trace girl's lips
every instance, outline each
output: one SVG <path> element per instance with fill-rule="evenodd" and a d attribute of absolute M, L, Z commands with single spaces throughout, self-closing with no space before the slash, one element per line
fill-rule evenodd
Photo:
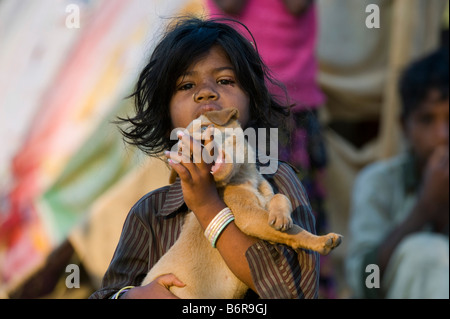
<path fill-rule="evenodd" d="M 195 117 L 195 119 L 199 117 L 205 113 L 212 111 L 217 111 L 222 109 L 219 105 L 211 104 L 205 104 L 207 105 L 202 105 L 197 111 Z"/>

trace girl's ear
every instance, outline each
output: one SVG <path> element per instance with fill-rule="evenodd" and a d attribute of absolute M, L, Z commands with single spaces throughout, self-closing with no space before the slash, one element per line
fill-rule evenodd
<path fill-rule="evenodd" d="M 237 120 L 239 117 L 239 112 L 237 108 L 225 108 L 225 109 L 218 111 L 213 111 L 205 113 L 204 115 L 213 123 L 220 126 L 224 126 L 230 122 L 232 120 Z"/>
<path fill-rule="evenodd" d="M 176 171 L 172 168 L 170 174 L 169 180 L 169 184 L 173 184 L 175 181 L 178 175 Z"/>

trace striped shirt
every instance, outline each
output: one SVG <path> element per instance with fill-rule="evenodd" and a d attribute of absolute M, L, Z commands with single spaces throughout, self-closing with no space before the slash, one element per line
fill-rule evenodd
<path fill-rule="evenodd" d="M 102 287 L 92 294 L 90 298 L 108 298 L 125 286 L 139 286 L 152 266 L 166 253 L 179 237 L 184 218 L 188 211 L 187 207 L 184 203 L 180 180 L 178 178 L 175 183 L 161 188 L 149 193 L 139 200 L 133 207 L 126 218 L 118 245 L 102 282 Z M 263 299 L 277 299 L 318 298 L 319 255 L 315 252 L 301 249 L 296 251 L 289 247 L 279 244 L 273 244 L 260 240 L 247 250 L 246 255 L 258 296 Z M 305 190 L 293 170 L 288 164 L 280 162 L 277 172 L 272 175 L 264 175 L 274 189 L 275 193 L 285 194 L 290 200 L 294 209 L 292 216 L 294 223 L 315 234 L 315 222 Z"/>

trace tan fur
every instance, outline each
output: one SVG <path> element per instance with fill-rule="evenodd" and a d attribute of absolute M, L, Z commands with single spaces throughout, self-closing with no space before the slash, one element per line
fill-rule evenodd
<path fill-rule="evenodd" d="M 271 185 L 266 181 L 258 171 L 255 164 L 246 162 L 242 164 L 228 163 L 214 175 L 218 190 L 227 206 L 231 209 L 235 217 L 235 222 L 241 231 L 249 235 L 271 242 L 284 244 L 296 249 L 302 248 L 316 251 L 322 254 L 327 254 L 341 243 L 341 236 L 333 233 L 323 236 L 316 236 L 292 223 L 291 215 L 292 207 L 290 202 L 286 196 L 281 194 L 274 195 Z M 179 239 L 148 273 L 142 284 L 146 285 L 162 274 L 174 273 L 180 280 L 186 284 L 185 288 L 172 287 L 171 292 L 183 299 L 223 299 L 242 298 L 248 288 L 228 268 L 217 249 L 214 249 L 204 235 L 204 231 L 194 215 L 191 211 L 186 217 Z M 222 134 L 224 145 L 232 145 L 237 149 L 236 144 L 243 141 L 232 136 L 225 136 L 225 128 L 234 128 L 242 130 L 237 120 L 239 115 L 237 109 L 225 109 L 225 110 L 206 113 L 199 118 L 202 122 L 202 126 L 213 124 Z M 244 139 L 245 160 L 249 152 L 253 152 Z M 187 129 L 188 133 L 193 133 L 192 123 Z M 175 180 L 176 174 L 172 174 L 171 183 Z"/>

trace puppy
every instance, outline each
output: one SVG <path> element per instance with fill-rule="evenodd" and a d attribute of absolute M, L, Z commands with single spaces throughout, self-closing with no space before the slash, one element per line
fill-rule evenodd
<path fill-rule="evenodd" d="M 195 124 L 201 122 L 202 131 L 207 127 L 214 124 L 214 142 L 218 148 L 218 153 L 211 172 L 214 177 L 218 190 L 225 203 L 231 210 L 235 217 L 235 223 L 240 230 L 248 235 L 268 241 L 287 245 L 295 249 L 307 249 L 316 251 L 322 254 L 327 254 L 341 243 L 341 236 L 333 233 L 322 236 L 313 235 L 292 222 L 290 215 L 292 211 L 291 203 L 285 195 L 274 193 L 271 186 L 258 171 L 255 163 L 251 163 L 247 160 L 255 155 L 245 139 L 238 136 L 243 136 L 243 132 L 238 121 L 238 109 L 228 108 L 220 111 L 214 111 L 206 113 L 190 124 L 186 130 L 195 138 Z M 243 297 L 248 289 L 228 268 L 217 249 L 212 248 L 194 214 L 190 212 L 186 217 L 180 236 L 173 246 L 154 266 L 147 275 L 142 284 L 146 285 L 161 275 L 172 273 L 187 285 L 183 288 L 171 287 L 171 292 L 182 299 L 238 299 Z M 170 182 L 174 182 L 177 174 L 172 170 Z M 235 160 L 237 155 L 242 155 L 242 149 L 244 162 Z"/>

